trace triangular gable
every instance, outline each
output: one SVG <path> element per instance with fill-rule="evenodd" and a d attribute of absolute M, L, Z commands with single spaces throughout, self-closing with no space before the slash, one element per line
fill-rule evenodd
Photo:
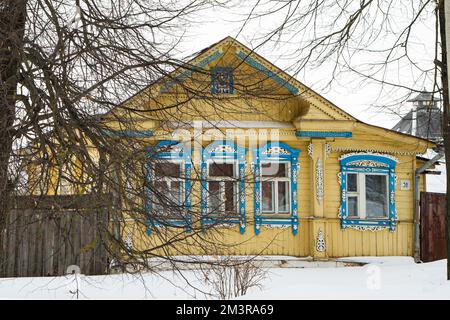
<path fill-rule="evenodd" d="M 147 95 L 153 99 L 165 94 L 170 94 L 170 91 L 178 82 L 189 81 L 190 77 L 198 70 L 207 71 L 212 67 L 219 65 L 222 60 L 227 56 L 233 56 L 234 59 L 240 61 L 241 65 L 255 70 L 272 81 L 274 86 L 278 86 L 288 92 L 294 97 L 298 97 L 309 104 L 307 114 L 302 113 L 301 117 L 296 120 L 312 124 L 322 120 L 331 120 L 328 125 L 342 125 L 352 127 L 352 123 L 360 123 L 363 130 L 384 136 L 388 133 L 394 139 L 413 141 L 426 145 L 431 142 L 419 138 L 403 134 L 387 129 L 363 123 L 335 105 L 331 102 L 316 92 L 282 70 L 271 63 L 250 49 L 231 37 L 226 37 L 220 41 L 200 51 L 196 56 L 174 71 L 150 85 L 125 101 L 124 104 L 138 102 L 141 95 Z"/>
<path fill-rule="evenodd" d="M 309 103 L 309 111 L 305 118 L 335 120 L 357 120 L 336 106 L 326 99 L 262 57 L 236 40 L 230 37 L 226 38 L 201 51 L 192 59 L 186 63 L 184 67 L 179 68 L 143 90 L 124 102 L 125 103 L 132 103 L 135 99 L 139 99 L 140 95 L 147 94 L 154 99 L 159 95 L 167 93 L 179 83 L 186 81 L 198 70 L 202 70 L 206 71 L 218 64 L 227 56 L 231 56 L 244 67 L 251 68 L 272 82 L 273 87 L 277 86 L 283 88 L 293 96 L 298 96 Z"/>

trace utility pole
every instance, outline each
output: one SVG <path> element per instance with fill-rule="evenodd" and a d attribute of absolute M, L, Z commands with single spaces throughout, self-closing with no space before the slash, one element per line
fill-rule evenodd
<path fill-rule="evenodd" d="M 450 184 L 450 171 L 448 170 L 450 165 L 449 158 L 450 160 L 450 102 L 448 74 L 450 74 L 450 66 L 447 62 L 450 58 L 449 54 L 450 50 L 447 50 L 448 44 L 450 44 L 450 0 L 440 0 L 438 4 L 439 15 L 439 19 L 442 55 L 441 60 L 441 75 L 442 85 L 443 107 L 443 134 L 447 173 L 447 190 L 446 194 L 447 198 L 446 205 L 447 203 L 446 214 L 446 231 L 447 253 L 447 279 L 450 280 L 450 234 L 449 230 L 450 226 L 450 192 L 449 188 Z"/>

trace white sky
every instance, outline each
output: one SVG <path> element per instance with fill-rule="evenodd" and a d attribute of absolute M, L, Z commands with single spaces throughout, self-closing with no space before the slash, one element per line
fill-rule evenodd
<path fill-rule="evenodd" d="M 308 70 L 297 75 L 297 79 L 318 92 L 334 103 L 360 120 L 369 123 L 390 128 L 399 120 L 398 116 L 388 112 L 381 112 L 379 108 L 371 107 L 373 105 L 393 102 L 405 93 L 398 90 L 390 90 L 390 95 L 385 92 L 379 97 L 381 85 L 377 83 L 366 83 L 361 86 L 361 78 L 353 74 L 344 74 L 332 84 L 331 88 L 324 88 L 324 83 L 330 79 L 330 66 L 323 66 L 323 68 Z M 219 9 L 207 10 L 198 15 L 195 20 L 200 23 L 185 27 L 187 36 L 181 46 L 183 56 L 187 56 L 200 50 L 228 36 L 234 37 L 251 48 L 260 43 L 251 39 L 258 35 L 261 30 L 267 29 L 277 24 L 279 20 L 275 15 L 249 24 L 242 30 L 242 18 L 246 16 L 250 5 L 248 7 L 236 6 L 231 9 Z M 434 60 L 434 17 L 430 12 L 423 20 L 418 22 L 411 37 L 410 41 L 414 44 L 410 54 L 419 61 L 423 61 L 429 65 Z M 297 62 L 294 56 L 295 47 L 286 45 L 275 48 L 268 44 L 256 50 L 257 52 L 276 65 L 286 70 Z M 388 79 L 394 82 L 405 82 L 411 84 L 414 78 L 408 65 L 398 65 L 388 73 Z M 359 64 L 364 66 L 371 62 L 372 57 L 361 54 L 353 59 Z M 425 86 L 431 88 L 430 82 L 419 80 L 414 85 L 416 89 L 421 89 Z M 404 103 L 400 105 L 403 114 L 411 107 L 411 103 Z M 407 15 L 403 12 L 399 12 L 396 18 L 399 22 Z"/>

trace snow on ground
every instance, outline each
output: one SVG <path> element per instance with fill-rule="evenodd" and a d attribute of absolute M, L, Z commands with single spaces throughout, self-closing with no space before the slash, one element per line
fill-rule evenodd
<path fill-rule="evenodd" d="M 446 260 L 441 261 L 416 265 L 410 257 L 356 257 L 340 259 L 342 261 L 355 261 L 369 263 L 361 267 L 315 268 L 268 268 L 268 277 L 262 282 L 262 289 L 254 288 L 241 298 L 246 299 L 450 299 L 450 281 L 446 281 Z M 165 271 L 158 274 L 145 273 L 136 276 L 125 274 L 102 276 L 78 276 L 79 299 L 204 299 L 205 295 L 198 290 L 209 290 L 202 281 L 198 279 L 198 271 L 183 271 L 182 276 L 170 271 Z M 0 299 L 76 299 L 76 285 L 74 276 L 67 277 L 19 278 L 0 279 Z M 196 289 L 190 286 L 184 280 L 184 276 Z"/>

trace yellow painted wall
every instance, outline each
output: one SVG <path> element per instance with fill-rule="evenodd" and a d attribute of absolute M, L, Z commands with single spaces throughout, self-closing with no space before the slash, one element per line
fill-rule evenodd
<path fill-rule="evenodd" d="M 231 254 L 244 255 L 251 254 L 309 256 L 320 258 L 369 255 L 413 255 L 413 209 L 414 171 L 416 167 L 416 155 L 424 152 L 429 145 L 422 140 L 365 124 L 355 119 L 299 82 L 283 73 L 261 57 L 255 55 L 254 59 L 299 89 L 299 95 L 292 94 L 271 79 L 266 78 L 245 64 L 236 61 L 233 54 L 238 50 L 252 52 L 229 38 L 202 52 L 200 56 L 192 61 L 192 65 L 216 50 L 227 52 L 222 58 L 204 67 L 206 71 L 215 66 L 233 66 L 236 73 L 236 88 L 263 88 L 259 95 L 251 95 L 246 92 L 229 96 L 211 96 L 210 91 L 210 77 L 204 74 L 194 74 L 183 85 L 205 90 L 205 96 L 201 98 L 190 96 L 188 92 L 177 86 L 160 95 L 161 81 L 125 103 L 135 108 L 146 109 L 146 112 L 133 114 L 136 129 L 154 130 L 154 138 L 148 139 L 148 144 L 154 144 L 159 139 L 170 139 L 172 131 L 180 126 L 192 133 L 192 121 L 228 121 L 279 122 L 292 128 L 279 130 L 280 140 L 302 151 L 299 158 L 300 168 L 298 179 L 298 213 L 300 222 L 298 234 L 293 237 L 291 227 L 283 229 L 262 227 L 261 234 L 256 237 L 251 223 L 253 212 L 253 191 L 251 185 L 247 186 L 246 210 L 248 223 L 245 235 L 238 233 L 238 227 L 224 228 L 183 239 L 185 232 L 176 229 L 153 230 L 153 234 L 149 236 L 145 233 L 146 225 L 129 221 L 122 230 L 124 235 L 132 234 L 134 247 L 150 254 L 174 255 L 197 254 Z M 390 154 L 401 160 L 396 169 L 399 180 L 406 179 L 411 180 L 411 190 L 401 191 L 397 182 L 396 199 L 398 225 L 395 231 L 360 231 L 349 229 L 341 230 L 338 217 L 340 190 L 337 175 L 340 170 L 338 158 L 344 153 L 369 151 Z M 322 149 L 324 172 L 324 201 L 318 205 L 314 188 L 315 175 L 313 162 L 307 150 L 312 138 L 296 138 L 295 130 L 312 131 L 344 131 L 353 133 L 352 138 L 329 138 L 313 142 L 324 148 L 326 142 L 332 149 L 328 155 Z M 249 147 L 251 142 L 258 141 L 259 134 L 267 130 L 256 127 L 250 130 L 242 128 L 244 140 L 238 140 L 242 146 Z M 320 254 L 314 250 L 318 227 L 323 229 L 327 251 Z M 177 245 L 170 248 L 152 249 L 174 237 L 178 240 Z M 222 248 L 211 246 L 205 253 L 201 249 L 206 241 L 224 244 Z M 128 129 L 115 122 L 112 117 L 109 125 L 114 129 Z M 251 151 L 247 159 L 247 170 L 250 174 Z M 123 109 L 117 109 L 115 116 L 119 117 Z M 199 197 L 198 182 L 194 189 Z M 171 127 L 167 125 L 167 121 L 176 123 Z M 210 128 L 202 128 L 203 133 Z M 209 143 L 204 140 L 203 147 Z M 230 129 L 220 128 L 225 132 Z"/>
<path fill-rule="evenodd" d="M 399 191 L 399 180 L 408 179 L 413 183 L 413 174 L 415 167 L 415 155 L 395 155 L 400 161 L 396 168 L 398 179 L 396 191 L 396 205 L 399 222 L 396 231 L 359 231 L 351 229 L 341 230 L 340 221 L 337 215 L 340 203 L 340 188 L 337 177 L 340 168 L 338 157 L 346 152 L 342 151 L 338 152 L 332 151 L 325 160 L 325 170 L 324 218 L 319 220 L 325 224 L 324 231 L 327 249 L 326 254 L 327 258 L 350 256 L 413 255 L 413 184 L 409 191 Z M 209 231 L 198 238 L 215 239 L 217 243 L 222 243 L 224 247 L 218 248 L 211 247 L 210 252 L 203 252 L 200 245 L 191 245 L 199 240 L 194 237 L 178 245 L 179 251 L 171 249 L 164 254 L 225 254 L 242 255 L 253 254 L 276 255 L 290 255 L 304 257 L 315 255 L 315 243 L 316 235 L 312 231 L 312 224 L 315 219 L 312 212 L 312 205 L 315 195 L 311 182 L 314 178 L 312 172 L 312 162 L 307 150 L 310 141 L 306 138 L 300 139 L 286 133 L 284 142 L 288 143 L 291 147 L 302 150 L 299 159 L 300 168 L 298 182 L 298 213 L 300 220 L 299 233 L 294 236 L 290 227 L 284 229 L 263 227 L 260 235 L 256 236 L 251 222 L 247 226 L 246 233 L 241 236 L 237 226 L 229 228 L 221 228 L 216 231 Z M 141 226 L 135 237 L 136 248 L 142 249 L 154 246 L 161 241 L 161 235 L 155 234 L 149 236 L 145 235 L 145 227 Z M 246 209 L 248 221 L 253 221 L 253 191 L 250 182 L 247 187 Z M 248 164 L 251 160 L 251 152 L 247 159 Z M 333 147 L 333 141 L 327 142 Z M 382 143 L 378 142 L 379 147 L 383 147 Z M 184 234 L 178 230 L 174 233 Z"/>

